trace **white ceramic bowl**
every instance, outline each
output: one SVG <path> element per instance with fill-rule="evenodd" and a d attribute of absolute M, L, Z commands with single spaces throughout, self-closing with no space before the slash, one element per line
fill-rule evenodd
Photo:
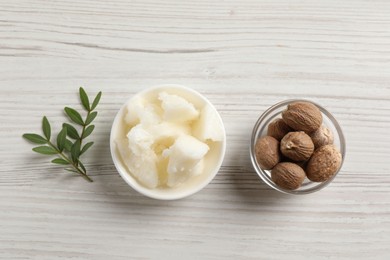
<path fill-rule="evenodd" d="M 134 189 L 144 195 L 151 198 L 163 200 L 171 200 L 180 199 L 191 195 L 199 191 L 209 184 L 218 172 L 222 164 L 226 148 L 226 134 L 222 119 L 217 111 L 218 119 L 219 120 L 223 130 L 223 142 L 216 142 L 210 149 L 205 158 L 205 163 L 204 172 L 198 176 L 193 176 L 188 180 L 180 185 L 172 188 L 164 187 L 159 187 L 152 189 L 146 187 L 140 184 L 137 180 L 129 171 L 123 162 L 116 146 L 115 140 L 119 137 L 125 138 L 127 133 L 125 129 L 124 117 L 126 113 L 126 106 L 137 96 L 151 96 L 156 95 L 162 91 L 169 93 L 173 93 L 182 96 L 195 105 L 196 108 L 200 108 L 207 104 L 211 106 L 214 110 L 216 108 L 203 95 L 192 89 L 179 85 L 169 84 L 149 88 L 138 93 L 129 99 L 122 107 L 117 114 L 114 120 L 111 131 L 110 140 L 110 148 L 113 161 L 117 170 L 123 179 Z"/>

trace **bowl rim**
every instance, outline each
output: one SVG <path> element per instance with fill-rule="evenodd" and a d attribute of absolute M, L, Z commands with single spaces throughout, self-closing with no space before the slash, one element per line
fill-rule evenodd
<path fill-rule="evenodd" d="M 159 200 L 178 200 L 192 195 L 198 192 L 207 186 L 215 177 L 218 173 L 222 165 L 226 152 L 227 139 L 225 126 L 221 116 L 213 104 L 201 93 L 189 87 L 178 84 L 159 84 L 147 88 L 137 92 L 130 96 L 122 105 L 116 114 L 110 130 L 110 151 L 112 160 L 117 171 L 122 178 L 128 185 L 141 194 L 147 197 Z M 217 161 L 215 165 L 215 170 L 210 172 L 208 177 L 198 185 L 194 185 L 193 188 L 187 189 L 186 191 L 178 192 L 178 194 L 172 193 L 158 194 L 156 189 L 152 189 L 142 186 L 131 173 L 127 170 L 118 157 L 116 150 L 115 139 L 115 135 L 114 133 L 118 124 L 121 119 L 123 112 L 129 102 L 134 98 L 149 92 L 155 91 L 159 89 L 180 89 L 198 97 L 206 103 L 204 104 L 211 106 L 216 112 L 219 120 L 222 126 L 223 134 L 223 140 L 221 143 L 221 150 Z M 121 169 L 125 169 L 125 172 Z"/>
<path fill-rule="evenodd" d="M 313 101 L 305 99 L 288 99 L 277 103 L 265 110 L 262 114 L 257 120 L 253 128 L 251 137 L 250 148 L 250 155 L 252 164 L 258 176 L 270 187 L 280 192 L 285 194 L 300 195 L 310 194 L 321 190 L 330 184 L 335 178 L 338 174 L 342 167 L 344 163 L 346 151 L 346 141 L 342 129 L 340 125 L 334 116 L 326 109 L 324 107 Z M 284 189 L 278 186 L 272 181 L 270 177 L 260 166 L 257 162 L 255 154 L 255 145 L 257 140 L 260 136 L 257 136 L 258 130 L 261 124 L 274 110 L 287 105 L 294 102 L 308 102 L 313 104 L 317 106 L 323 114 L 325 114 L 332 123 L 336 131 L 339 138 L 340 144 L 340 151 L 342 156 L 342 160 L 340 166 L 336 172 L 331 178 L 324 182 L 318 182 L 318 185 L 315 186 L 306 190 L 290 190 Z"/>

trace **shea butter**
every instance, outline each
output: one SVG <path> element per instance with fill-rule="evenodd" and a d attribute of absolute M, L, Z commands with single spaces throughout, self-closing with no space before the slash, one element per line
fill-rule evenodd
<path fill-rule="evenodd" d="M 206 166 L 213 164 L 209 162 L 213 157 L 208 155 L 217 149 L 225 137 L 222 123 L 215 109 L 209 103 L 193 102 L 190 97 L 171 91 L 160 90 L 151 94 L 143 94 L 137 95 L 129 101 L 124 112 L 123 121 L 123 135 L 116 138 L 115 142 L 121 158 L 129 173 L 142 185 L 150 189 L 161 188 L 171 188 L 179 186 L 193 178 L 200 176 L 207 171 Z"/>

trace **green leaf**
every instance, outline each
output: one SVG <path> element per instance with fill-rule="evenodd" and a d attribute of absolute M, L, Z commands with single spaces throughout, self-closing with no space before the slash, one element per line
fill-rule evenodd
<path fill-rule="evenodd" d="M 71 125 L 67 123 L 64 123 L 63 126 L 67 128 L 67 134 L 70 138 L 75 139 L 79 139 L 80 137 L 76 129 Z"/>
<path fill-rule="evenodd" d="M 84 125 L 84 122 L 80 114 L 75 110 L 71 108 L 67 107 L 65 107 L 65 109 L 64 109 L 66 114 L 68 115 L 71 120 L 77 124 L 82 125 Z"/>
<path fill-rule="evenodd" d="M 99 92 L 95 98 L 92 104 L 91 110 L 94 110 L 98 104 L 100 100 L 102 93 L 103 92 Z"/>
<path fill-rule="evenodd" d="M 49 155 L 58 154 L 58 153 L 54 148 L 47 146 L 38 146 L 40 147 L 36 147 L 32 149 L 34 151 L 41 154 Z"/>
<path fill-rule="evenodd" d="M 42 122 L 42 129 L 44 134 L 48 141 L 49 139 L 50 141 L 51 133 L 51 127 L 49 122 L 46 116 L 44 116 Z"/>
<path fill-rule="evenodd" d="M 90 111 L 90 108 L 89 99 L 85 91 L 81 86 L 79 89 L 80 98 L 82 103 L 82 104 L 87 111 Z"/>
<path fill-rule="evenodd" d="M 61 131 L 59 133 L 57 137 L 57 145 L 58 149 L 62 152 L 64 150 L 67 134 L 67 128 L 65 127 L 63 127 Z"/>
<path fill-rule="evenodd" d="M 23 139 L 24 138 L 29 141 L 36 144 L 46 144 L 47 142 L 47 140 L 43 137 L 39 135 L 31 133 L 27 133 L 23 135 Z"/>
<path fill-rule="evenodd" d="M 102 95 L 101 91 L 97 94 L 92 103 L 90 103 L 91 97 L 89 97 L 83 87 L 79 87 L 79 96 L 83 109 L 79 111 L 84 111 L 84 107 L 88 112 L 84 122 L 83 114 L 75 110 L 74 108 L 66 107 L 64 109 L 65 114 L 69 117 L 70 121 L 62 124 L 62 129 L 55 137 L 53 133 L 53 139 L 56 138 L 55 143 L 51 141 L 52 128 L 50 123 L 46 116 L 43 116 L 42 121 L 42 130 L 43 134 L 26 133 L 21 136 L 26 140 L 38 145 L 32 149 L 34 152 L 51 156 L 56 159 L 51 160 L 52 164 L 65 165 L 66 169 L 65 170 L 73 172 L 92 182 L 92 179 L 86 174 L 86 170 L 84 166 L 80 161 L 80 156 L 93 146 L 94 142 L 87 143 L 83 146 L 80 144 L 84 143 L 83 139 L 89 136 L 93 132 L 95 127 L 92 123 L 98 115 L 98 112 L 94 110 L 99 103 Z M 80 132 L 81 127 L 83 128 L 82 135 Z M 78 125 L 82 126 L 77 128 Z"/>
<path fill-rule="evenodd" d="M 65 168 L 65 170 L 71 172 L 75 173 L 79 173 L 79 172 L 71 168 Z"/>
<path fill-rule="evenodd" d="M 89 136 L 93 131 L 95 127 L 94 125 L 91 125 L 89 126 L 85 129 L 83 133 L 82 138 L 83 139 Z"/>
<path fill-rule="evenodd" d="M 73 162 L 77 162 L 81 151 L 80 152 L 80 147 L 81 145 L 80 140 L 77 140 L 72 146 L 71 151 L 71 155 Z"/>
<path fill-rule="evenodd" d="M 94 143 L 95 142 L 87 142 L 89 143 L 85 144 L 81 150 L 80 155 L 84 154 Z"/>
<path fill-rule="evenodd" d="M 97 112 L 93 112 L 89 114 L 86 119 L 85 124 L 85 125 L 89 125 L 96 117 L 98 113 Z"/>
<path fill-rule="evenodd" d="M 73 144 L 70 140 L 66 139 L 65 141 L 64 150 L 68 152 L 71 152 L 71 148 Z"/>
<path fill-rule="evenodd" d="M 79 165 L 85 174 L 86 174 L 86 169 L 84 165 L 79 161 Z"/>
<path fill-rule="evenodd" d="M 53 159 L 51 162 L 55 164 L 66 165 L 67 165 L 70 163 L 65 160 L 61 158 L 55 158 L 57 159 Z"/>

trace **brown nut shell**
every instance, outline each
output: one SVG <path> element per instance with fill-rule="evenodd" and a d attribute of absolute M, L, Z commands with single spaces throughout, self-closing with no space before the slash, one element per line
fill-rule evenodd
<path fill-rule="evenodd" d="M 268 127 L 267 135 L 271 136 L 280 141 L 287 133 L 293 131 L 293 129 L 287 125 L 287 124 L 283 119 L 279 118 L 269 124 Z"/>
<path fill-rule="evenodd" d="M 270 136 L 265 136 L 261 138 L 256 142 L 255 150 L 255 154 L 257 161 L 261 167 L 265 170 L 269 170 L 273 168 L 274 166 L 280 162 L 279 141 L 274 138 Z"/>
<path fill-rule="evenodd" d="M 316 149 L 322 146 L 330 144 L 333 144 L 334 140 L 334 137 L 332 131 L 328 128 L 323 125 L 321 127 L 312 133 L 311 133 L 310 137 L 311 137 L 313 142 Z"/>
<path fill-rule="evenodd" d="M 308 133 L 312 132 L 316 130 L 321 126 L 322 122 L 322 116 L 321 112 L 318 107 L 311 103 L 307 102 L 295 102 L 290 104 L 289 104 L 286 110 L 282 112 L 282 116 L 285 122 L 292 128 L 297 131 L 304 131 Z"/>
<path fill-rule="evenodd" d="M 291 132 L 286 135 L 281 141 L 280 149 L 283 155 L 295 161 L 304 161 L 310 158 L 314 151 L 314 145 L 310 137 L 305 132 L 301 131 L 299 132 Z"/>
<path fill-rule="evenodd" d="M 341 165 L 342 160 L 342 156 L 339 150 L 333 145 L 326 145 L 317 149 L 313 154 L 307 165 L 306 170 L 307 177 L 314 182 L 323 182 L 333 177 Z"/>
<path fill-rule="evenodd" d="M 280 187 L 286 189 L 290 190 L 294 190 L 300 187 L 304 180 L 306 175 L 304 171 L 301 167 L 294 163 L 287 162 L 283 162 L 278 164 L 272 169 L 271 173 L 271 177 L 274 183 Z"/>

